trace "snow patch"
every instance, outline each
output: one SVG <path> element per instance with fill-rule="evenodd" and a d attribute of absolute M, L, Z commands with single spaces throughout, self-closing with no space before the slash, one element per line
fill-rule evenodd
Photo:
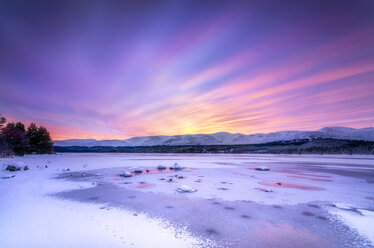
<path fill-rule="evenodd" d="M 336 208 L 330 208 L 330 212 L 338 217 L 340 220 L 351 228 L 356 230 L 359 234 L 368 239 L 374 246 L 374 212 L 369 210 L 353 208 L 350 204 L 340 203 L 335 203 Z"/>

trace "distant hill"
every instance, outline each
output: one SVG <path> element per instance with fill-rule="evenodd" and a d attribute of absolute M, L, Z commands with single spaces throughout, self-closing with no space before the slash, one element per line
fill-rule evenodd
<path fill-rule="evenodd" d="M 210 134 L 197 134 L 185 135 L 163 136 L 152 136 L 136 137 L 124 140 L 106 140 L 84 139 L 78 139 L 58 140 L 54 141 L 54 146 L 57 147 L 81 147 L 128 147 L 151 146 L 182 146 L 205 145 L 238 145 L 261 144 L 272 142 L 285 141 L 325 139 L 350 140 L 374 141 L 374 128 L 372 127 L 359 129 L 344 127 L 326 127 L 315 131 L 282 131 L 265 134 L 260 133 L 247 135 L 246 134 L 222 132 Z"/>

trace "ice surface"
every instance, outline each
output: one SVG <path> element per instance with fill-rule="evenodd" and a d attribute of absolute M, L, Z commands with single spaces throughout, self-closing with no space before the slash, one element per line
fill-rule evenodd
<path fill-rule="evenodd" d="M 22 160 L 27 162 L 30 166 L 30 170 L 13 172 L 11 176 L 18 175 L 8 180 L 0 179 L 0 233 L 1 247 L 22 247 L 39 248 L 62 247 L 66 248 L 73 247 L 174 247 L 215 247 L 209 240 L 191 236 L 183 227 L 174 227 L 164 220 L 150 218 L 145 214 L 131 212 L 101 204 L 90 204 L 58 199 L 50 195 L 62 191 L 95 187 L 91 182 L 75 182 L 50 179 L 68 166 L 71 172 L 84 169 L 85 158 L 92 158 L 96 156 L 67 155 L 52 155 L 40 156 L 36 155 L 12 159 L 12 161 Z M 97 159 L 93 159 L 88 167 L 99 169 L 103 166 L 91 163 Z M 9 159 L 1 159 L 2 168 Z M 49 161 L 48 168 L 42 167 Z M 4 175 L 5 170 L 3 167 L 0 173 Z"/>
<path fill-rule="evenodd" d="M 256 247 L 306 247 L 372 247 L 373 238 L 374 182 L 374 156 L 303 155 L 187 154 L 59 154 L 55 155 L 36 155 L 0 160 L 0 178 L 8 175 L 16 177 L 0 180 L 0 239 L 4 247 L 39 247 L 212 247 L 224 244 L 223 247 L 245 247 L 249 241 Z M 5 172 L 5 165 L 23 163 L 31 169 L 27 171 Z M 119 175 L 136 167 L 143 168 L 143 173 L 124 178 Z M 184 169 L 177 171 L 156 169 L 159 164 L 170 167 L 176 163 L 183 165 Z M 198 190 L 192 194 L 181 194 L 176 190 L 185 186 Z M 256 171 L 257 166 L 269 167 L 270 171 Z M 341 224 L 336 224 L 335 219 L 339 220 Z"/>

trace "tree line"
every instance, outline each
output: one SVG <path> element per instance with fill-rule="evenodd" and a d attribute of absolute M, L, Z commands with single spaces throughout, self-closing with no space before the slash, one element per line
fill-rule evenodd
<path fill-rule="evenodd" d="M 0 114 L 0 156 L 12 156 L 10 155 L 22 156 L 26 154 L 48 154 L 53 153 L 53 144 L 51 140 L 50 135 L 46 128 L 41 126 L 38 127 L 35 123 L 32 123 L 26 128 L 24 124 L 20 122 L 12 122 L 6 123 L 6 118 Z"/>

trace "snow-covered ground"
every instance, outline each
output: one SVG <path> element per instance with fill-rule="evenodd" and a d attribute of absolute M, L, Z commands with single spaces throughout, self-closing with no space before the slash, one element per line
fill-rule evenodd
<path fill-rule="evenodd" d="M 374 156 L 302 155 L 191 154 L 77 154 L 37 155 L 5 159 L 0 159 L 0 235 L 1 247 L 288 247 L 374 247 Z M 5 172 L 5 167 L 10 164 L 28 166 L 28 171 Z M 118 176 L 123 172 L 132 171 L 136 168 L 142 169 L 143 173 L 127 177 Z M 198 191 L 191 193 L 181 193 L 177 190 L 185 185 Z M 168 169 L 176 162 L 185 168 L 179 172 Z M 159 164 L 168 168 L 163 171 L 156 170 Z M 255 170 L 260 166 L 270 171 Z M 11 178 L 4 178 L 8 175 L 16 175 Z"/>

